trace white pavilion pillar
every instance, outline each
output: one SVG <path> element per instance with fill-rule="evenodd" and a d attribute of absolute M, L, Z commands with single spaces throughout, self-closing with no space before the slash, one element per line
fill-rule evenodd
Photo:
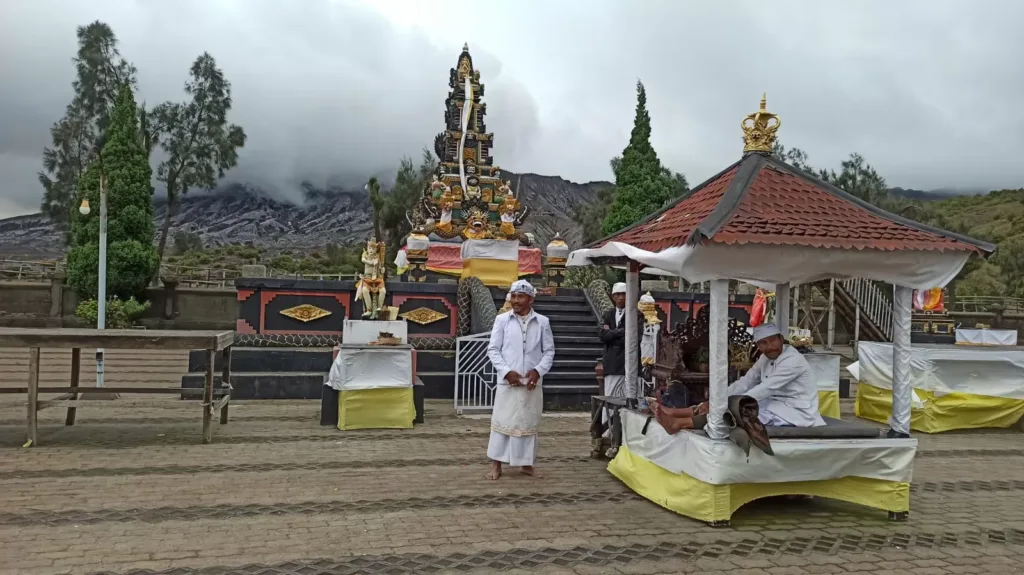
<path fill-rule="evenodd" d="M 784 339 L 789 339 L 790 313 L 790 283 L 775 284 L 775 322 L 782 334 Z"/>
<path fill-rule="evenodd" d="M 728 280 L 718 280 L 710 281 L 709 326 L 709 406 L 708 422 L 705 430 L 711 439 L 724 439 L 728 437 L 728 431 L 723 419 L 727 406 L 728 368 L 728 307 L 729 303 Z"/>
<path fill-rule="evenodd" d="M 639 264 L 630 261 L 627 267 L 626 276 L 625 331 L 625 393 L 627 399 L 636 399 L 638 395 L 638 381 L 639 351 L 637 307 L 639 300 Z"/>
<path fill-rule="evenodd" d="M 889 421 L 891 432 L 909 435 L 910 429 L 912 391 L 911 382 L 911 335 L 912 289 L 898 285 L 894 287 L 893 308 L 893 327 L 892 334 L 893 342 L 892 413 Z"/>

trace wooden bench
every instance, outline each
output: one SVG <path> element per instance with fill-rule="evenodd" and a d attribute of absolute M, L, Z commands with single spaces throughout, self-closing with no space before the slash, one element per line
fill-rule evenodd
<path fill-rule="evenodd" d="M 74 425 L 81 394 L 101 393 L 162 394 L 184 396 L 202 396 L 203 418 L 203 443 L 212 443 L 212 418 L 215 411 L 220 409 L 220 424 L 227 424 L 231 388 L 230 382 L 231 349 L 235 332 L 227 331 L 114 330 L 52 328 L 40 329 L 0 328 L 0 347 L 30 348 L 28 387 L 0 387 L 0 393 L 26 393 L 28 397 L 27 412 L 27 446 L 38 445 L 37 411 L 51 407 L 67 407 L 66 426 Z M 202 389 L 181 388 L 109 387 L 79 387 L 81 352 L 83 348 L 137 349 L 206 350 L 208 355 L 205 383 Z M 41 348 L 72 349 L 72 360 L 69 387 L 39 387 Z M 217 352 L 222 354 L 222 381 L 220 389 L 214 390 L 214 365 Z M 39 393 L 55 393 L 62 394 L 53 399 L 39 401 Z"/>

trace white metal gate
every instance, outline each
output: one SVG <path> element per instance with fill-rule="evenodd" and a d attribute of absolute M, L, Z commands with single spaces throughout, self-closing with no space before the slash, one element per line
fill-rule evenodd
<path fill-rule="evenodd" d="M 458 414 L 477 412 L 486 412 L 492 410 L 496 383 L 496 373 L 487 353 L 491 334 L 487 332 L 457 338 L 456 351 L 454 406 Z"/>

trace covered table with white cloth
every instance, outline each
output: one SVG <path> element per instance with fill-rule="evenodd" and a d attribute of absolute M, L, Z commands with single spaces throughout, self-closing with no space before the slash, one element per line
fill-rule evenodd
<path fill-rule="evenodd" d="M 730 279 L 773 288 L 777 295 L 775 324 L 788 328 L 790 286 L 837 278 L 861 278 L 893 284 L 894 402 L 887 439 L 821 440 L 821 452 L 848 449 L 848 442 L 892 441 L 912 454 L 917 442 L 910 438 L 910 326 L 913 290 L 944 286 L 957 275 L 970 256 L 992 254 L 994 245 L 913 222 L 881 210 L 771 155 L 779 120 L 762 99 L 759 111 L 744 118 L 744 155 L 740 160 L 659 211 L 588 248 L 570 253 L 568 266 L 604 265 L 626 268 L 628 310 L 637 305 L 640 272 L 681 277 L 691 283 L 710 282 L 709 329 L 709 411 L 704 431 L 680 431 L 672 440 L 717 446 L 707 463 L 721 477 L 732 477 L 719 485 L 694 476 L 686 469 L 673 471 L 633 451 L 626 440 L 608 469 L 639 493 L 679 513 L 720 525 L 729 521 L 735 506 L 715 506 L 710 512 L 701 503 L 728 493 L 733 502 L 780 494 L 831 495 L 889 511 L 892 519 L 904 519 L 909 509 L 909 488 L 905 488 L 912 468 L 912 455 L 893 462 L 894 479 L 862 478 L 848 468 L 835 476 L 806 478 L 807 469 L 788 469 L 788 475 L 761 474 L 770 464 L 757 452 L 743 462 L 720 455 L 737 446 L 730 442 L 726 422 L 728 374 L 727 317 Z M 642 474 L 631 462 L 640 460 L 660 472 L 660 489 L 682 495 L 670 505 L 657 493 L 636 488 Z M 634 315 L 627 314 L 627 353 L 636 349 Z M 627 357 L 627 386 L 637 378 L 636 361 Z M 725 474 L 740 466 L 747 468 L 739 477 Z M 654 433 L 665 433 L 655 421 L 651 422 Z M 767 483 L 747 481 L 751 477 L 764 477 Z M 797 466 L 811 465 L 802 458 Z"/>
<path fill-rule="evenodd" d="M 955 338 L 956 344 L 963 345 L 988 346 L 1017 346 L 1018 331 L 1012 330 L 980 329 L 970 329 L 958 328 L 955 333 Z"/>
<path fill-rule="evenodd" d="M 338 428 L 344 430 L 374 428 L 412 428 L 416 417 L 413 389 L 415 374 L 415 349 L 407 343 L 396 345 L 372 345 L 369 340 L 384 330 L 397 335 L 403 343 L 407 341 L 404 322 L 369 321 L 347 320 L 345 327 L 345 337 L 348 341 L 340 346 L 325 384 L 338 391 Z"/>
<path fill-rule="evenodd" d="M 932 433 L 959 429 L 980 428 L 1007 428 L 1017 423 L 1024 415 L 1024 347 L 977 347 L 930 344 L 916 344 L 911 348 L 910 367 L 910 384 L 913 390 L 910 422 L 912 430 Z M 857 389 L 856 412 L 858 416 L 877 421 L 885 421 L 892 402 L 892 344 L 876 342 L 858 342 L 859 361 L 848 368 L 858 381 Z"/>

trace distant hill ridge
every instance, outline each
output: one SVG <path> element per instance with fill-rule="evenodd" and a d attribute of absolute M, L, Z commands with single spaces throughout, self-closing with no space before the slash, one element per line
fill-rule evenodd
<path fill-rule="evenodd" d="M 193 193 L 185 196 L 172 219 L 172 233 L 182 230 L 198 233 L 206 246 L 251 242 L 258 247 L 287 249 L 319 247 L 329 243 L 350 243 L 364 240 L 371 234 L 372 212 L 367 192 L 363 190 L 326 189 L 303 183 L 304 202 L 300 204 L 274 198 L 258 188 L 244 183 L 227 184 L 213 193 Z M 573 246 L 579 246 L 582 230 L 571 218 L 579 206 L 593 202 L 599 191 L 612 186 L 610 182 L 573 183 L 556 176 L 546 176 L 529 173 L 517 174 L 502 169 L 504 179 L 510 179 L 520 201 L 532 209 L 525 228 L 535 234 L 543 247 L 557 231 Z M 61 257 L 64 250 L 62 234 L 41 213 L 0 220 L 0 255 L 39 258 Z M 166 208 L 166 200 L 159 195 L 154 200 L 155 220 L 159 230 Z"/>

